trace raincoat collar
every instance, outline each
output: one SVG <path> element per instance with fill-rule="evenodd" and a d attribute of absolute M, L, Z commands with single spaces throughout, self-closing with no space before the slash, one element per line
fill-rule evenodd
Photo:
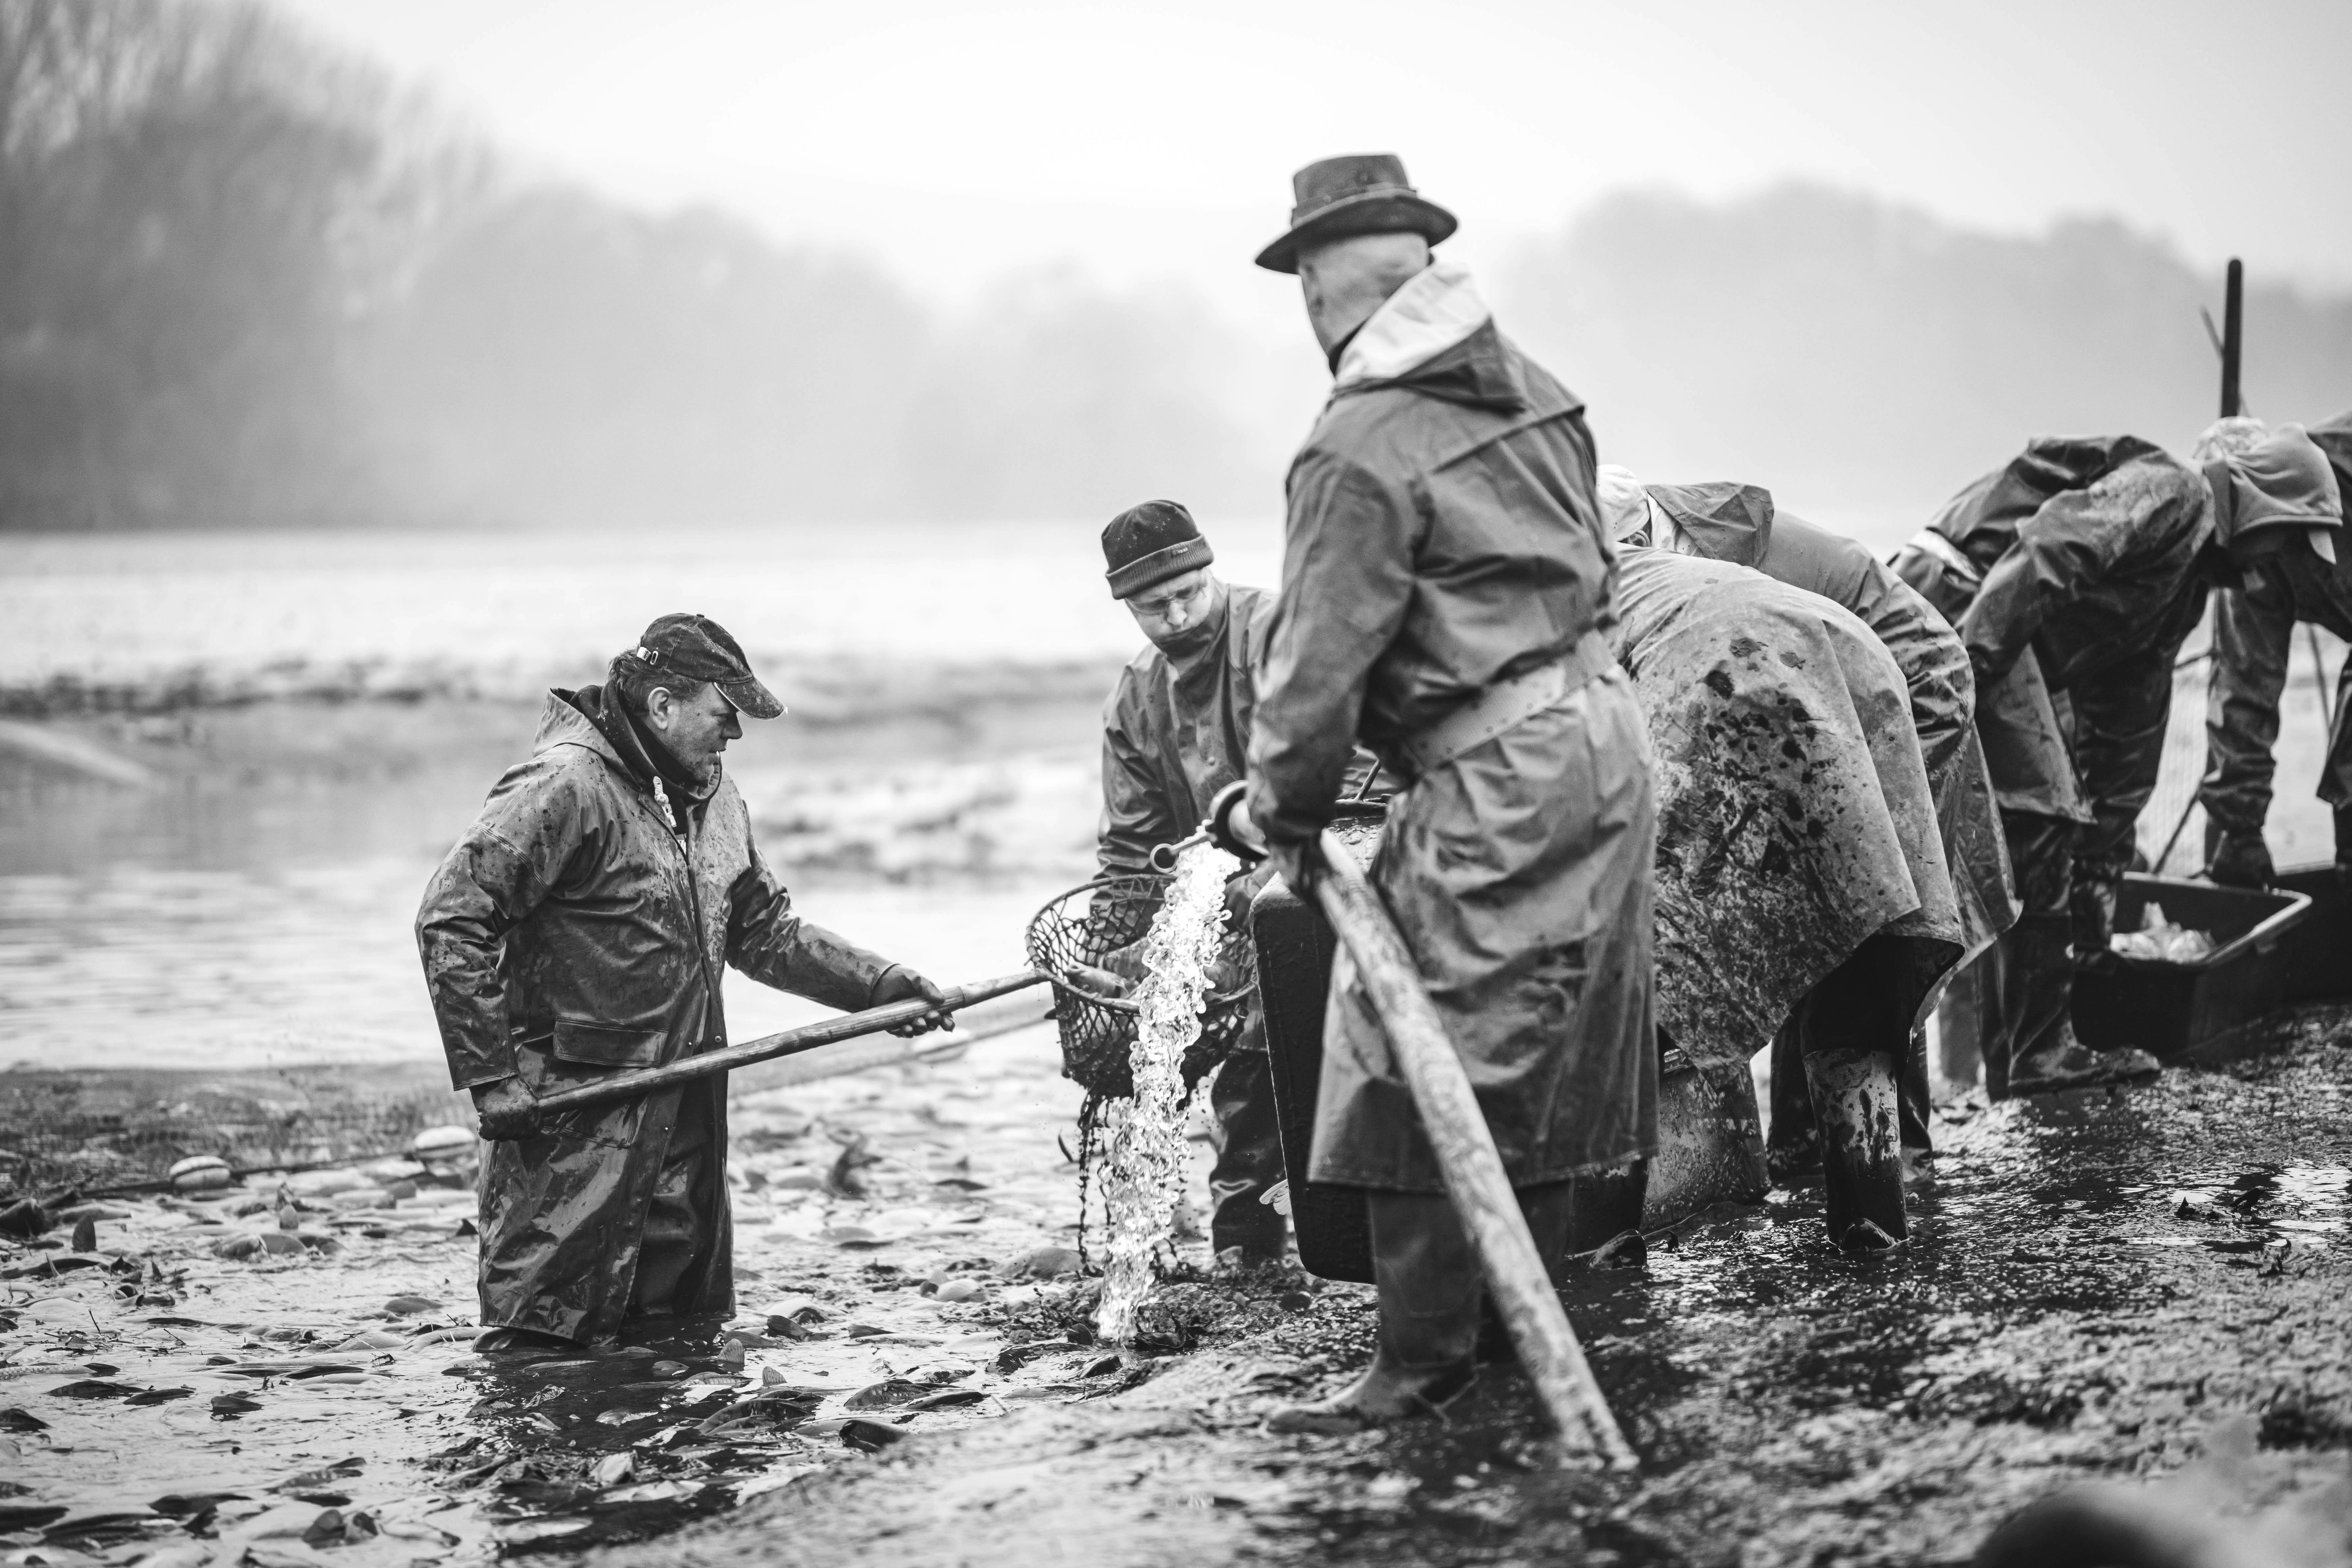
<path fill-rule="evenodd" d="M 642 791 L 651 795 L 661 773 L 655 765 L 644 743 L 625 716 L 605 711 L 606 688 L 593 685 L 575 691 L 552 689 L 533 744 L 534 755 L 562 744 L 580 744 L 597 752 L 628 777 Z M 694 787 L 671 784 L 667 791 L 699 804 L 715 795 L 723 773 L 723 763 L 715 765 L 708 784 Z"/>
<path fill-rule="evenodd" d="M 1335 391 L 1362 383 L 1397 381 L 1471 337 L 1481 327 L 1491 321 L 1492 315 L 1466 269 L 1451 262 L 1435 260 L 1397 289 L 1350 337 L 1340 352 L 1335 376 Z"/>

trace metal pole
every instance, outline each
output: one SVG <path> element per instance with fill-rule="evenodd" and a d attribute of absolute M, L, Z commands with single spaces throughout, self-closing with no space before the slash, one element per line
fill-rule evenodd
<path fill-rule="evenodd" d="M 1446 1192 L 1460 1215 L 1515 1347 L 1566 1447 L 1580 1458 L 1596 1458 L 1610 1468 L 1631 1469 L 1637 1462 L 1591 1373 L 1532 1238 L 1467 1074 L 1392 920 L 1343 843 L 1327 829 L 1319 841 L 1325 873 L 1314 884 L 1317 897 L 1368 989 L 1435 1152 Z"/>
<path fill-rule="evenodd" d="M 897 1027 L 936 1013 L 950 1012 L 1046 982 L 1045 974 L 1031 970 L 950 990 L 941 1005 L 911 1000 L 844 1016 L 655 1068 L 621 1073 L 540 1098 L 536 1106 L 543 1113 L 632 1098 L 698 1078 Z"/>
<path fill-rule="evenodd" d="M 2232 258 L 2226 266 L 2225 305 L 2221 355 L 2221 416 L 2228 417 L 2242 412 L 2241 374 L 2242 342 L 2242 303 L 2243 272 L 2242 260 Z"/>

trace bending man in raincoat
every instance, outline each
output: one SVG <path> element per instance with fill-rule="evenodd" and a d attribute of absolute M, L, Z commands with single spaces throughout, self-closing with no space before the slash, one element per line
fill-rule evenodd
<path fill-rule="evenodd" d="M 1292 227 L 1257 258 L 1261 267 L 1299 276 L 1311 324 L 1336 375 L 1332 396 L 1290 472 L 1283 582 L 1263 676 L 1241 836 L 1263 837 L 1294 889 L 1306 890 L 1358 736 L 1409 789 L 1392 804 L 1373 877 L 1465 1068 L 1543 1257 L 1564 1258 L 1573 1183 L 1625 1168 L 1654 1152 L 1658 1062 L 1651 1022 L 1650 866 L 1654 834 L 1646 734 L 1628 681 L 1608 652 L 1615 565 L 1592 495 L 1593 449 L 1578 399 L 1503 338 L 1465 270 L 1429 257 L 1455 222 L 1412 189 L 1393 155 L 1330 158 L 1297 174 Z M 1310 1175 L 1316 1182 L 1366 1189 L 1380 1307 L 1379 1351 L 1364 1377 L 1333 1398 L 1276 1413 L 1276 1428 L 1349 1431 L 1445 1404 L 1473 1382 L 1484 1281 L 1384 1032 L 1343 951 L 1333 969 Z"/>
<path fill-rule="evenodd" d="M 1963 926 L 1903 672 L 1871 627 L 1831 600 L 1728 563 L 1637 545 L 1621 555 L 1617 656 L 1633 677 L 1656 760 L 1659 822 L 1656 898 L 1659 1026 L 1702 1073 L 1745 1074 L 1753 1053 L 1788 1034 L 1821 1127 L 1831 1239 L 1852 1249 L 1880 1249 L 1906 1237 L 1895 1079 L 1927 998 L 1963 952 Z"/>
<path fill-rule="evenodd" d="M 1110 592 L 1126 605 L 1150 644 L 1125 667 L 1105 711 L 1098 862 L 1105 876 L 1145 874 L 1154 847 L 1183 839 L 1202 821 L 1218 793 L 1241 777 L 1257 703 L 1256 673 L 1273 606 L 1273 597 L 1258 588 L 1225 584 L 1209 570 L 1215 554 L 1184 507 L 1156 500 L 1122 511 L 1101 534 Z M 1261 1012 L 1254 1005 L 1244 1034 L 1218 1070 L 1211 1096 L 1217 1126 L 1217 1160 L 1211 1175 L 1213 1247 L 1222 1258 L 1236 1248 L 1243 1265 L 1278 1261 L 1286 1250 L 1285 1217 L 1265 1200 L 1283 1176 L 1283 1161 Z M 1237 877 L 1227 900 L 1232 919 L 1245 920 L 1249 898 L 1266 878 L 1264 872 Z"/>
<path fill-rule="evenodd" d="M 2318 549 L 2337 521 L 2316 505 L 2326 462 L 2299 428 L 2290 426 L 2237 451 L 2208 439 L 2189 464 L 2131 437 L 2037 438 L 2019 458 L 1965 489 L 1895 560 L 1895 570 L 1958 627 L 1978 679 L 1977 723 L 1991 771 L 2023 911 L 2013 928 L 1951 988 L 1941 1020 L 1948 1031 L 1976 1018 L 1988 1091 L 1994 1099 L 2149 1075 L 2157 1065 L 2143 1050 L 2093 1051 L 2075 1037 L 2070 1020 L 2075 964 L 2106 961 L 2117 888 L 2133 855 L 2136 822 L 2155 787 L 2170 708 L 2175 659 L 2215 586 L 2234 586 L 2247 567 L 2269 552 Z"/>
<path fill-rule="evenodd" d="M 1974 681 L 1967 652 L 1945 618 L 1857 542 L 1779 509 L 1762 487 L 1731 483 L 1643 486 L 1629 470 L 1604 465 L 1599 489 L 1612 531 L 1622 541 L 1739 564 L 1838 604 L 1867 626 L 1895 661 L 1908 689 L 1910 716 L 1928 779 L 1960 921 L 1963 961 L 1986 948 L 2015 921 L 2019 910 L 1982 749 L 1973 726 Z M 1821 1169 L 1815 1119 L 1803 1075 L 1799 1029 L 1791 1023 L 1774 1037 L 1770 1157 L 1775 1180 Z M 1928 1087 L 1924 1029 L 1914 1030 L 1900 1079 L 1903 1147 L 1929 1152 Z"/>
<path fill-rule="evenodd" d="M 2262 887 L 2276 876 L 2263 832 L 2273 795 L 2273 756 L 2294 628 L 2298 623 L 2319 626 L 2341 639 L 2352 640 L 2352 551 L 2337 552 L 2331 543 L 2328 551 L 2287 551 L 2268 555 L 2250 565 L 2242 588 L 2218 595 L 2208 703 L 2208 750 L 2199 799 L 2207 812 L 2207 876 L 2226 886 Z M 2334 855 L 2338 866 L 2352 866 L 2352 658 L 2337 679 L 2317 795 L 2334 813 Z M 2352 412 L 2308 428 L 2307 437 L 2328 458 L 2339 502 L 2352 491 Z M 2262 432 L 2258 421 L 2231 421 L 2249 436 Z"/>
<path fill-rule="evenodd" d="M 607 684 L 551 693 L 530 760 L 509 770 L 429 884 L 415 924 L 424 969 L 455 1085 L 472 1091 L 491 1151 L 481 1199 L 479 1289 L 484 1352 L 614 1341 L 625 1326 L 732 1315 L 731 1232 L 726 1187 L 725 1074 L 714 1075 L 631 1100 L 541 1117 L 537 1098 L 625 1069 L 655 1067 L 725 1047 L 719 966 L 845 1011 L 943 994 L 929 981 L 804 921 L 753 846 L 745 805 L 719 761 L 743 714 L 770 719 L 782 710 L 724 628 L 700 616 L 670 615 L 655 621 L 634 649 L 613 659 Z"/>

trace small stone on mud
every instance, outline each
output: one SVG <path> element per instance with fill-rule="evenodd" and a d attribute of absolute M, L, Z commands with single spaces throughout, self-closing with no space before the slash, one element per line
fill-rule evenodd
<path fill-rule="evenodd" d="M 1079 1253 L 1071 1248 L 1050 1245 L 1035 1248 L 1009 1261 L 998 1270 L 1000 1277 L 1009 1280 L 1054 1278 L 1076 1272 L 1083 1267 Z"/>
<path fill-rule="evenodd" d="M 980 1282 L 967 1277 L 950 1280 L 938 1288 L 937 1298 L 943 1302 L 965 1302 L 982 1299 L 985 1296 L 985 1289 Z"/>
<path fill-rule="evenodd" d="M 443 1302 L 415 1295 L 394 1296 L 385 1302 L 384 1311 L 394 1316 L 406 1316 L 443 1310 Z"/>
<path fill-rule="evenodd" d="M 606 1456 L 596 1463 L 592 1472 L 593 1482 L 599 1489 L 608 1489 L 623 1485 L 631 1479 L 636 1471 L 634 1454 L 624 1452 Z"/>
<path fill-rule="evenodd" d="M 1295 1313 L 1307 1310 L 1313 1304 L 1313 1297 L 1304 1290 L 1293 1290 L 1283 1293 L 1277 1300 L 1277 1305 L 1283 1311 Z"/>

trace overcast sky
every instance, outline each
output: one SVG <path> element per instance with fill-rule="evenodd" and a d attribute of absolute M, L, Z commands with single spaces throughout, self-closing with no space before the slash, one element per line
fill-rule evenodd
<path fill-rule="evenodd" d="M 1418 185 L 1464 218 L 1454 253 L 1475 265 L 1524 235 L 1554 229 L 1597 195 L 1633 184 L 1721 197 L 1796 176 L 1874 191 L 1976 226 L 2030 231 L 2063 214 L 2110 214 L 2169 238 L 2203 264 L 2239 253 L 2260 273 L 2352 287 L 2352 212 L 2342 169 L 2352 142 L 2352 4 L 2099 4 L 1570 3 L 1218 0 L 1176 5 L 1013 5 L 976 0 L 279 0 L 285 9 L 433 88 L 526 163 L 645 205 L 718 202 L 778 236 L 867 251 L 923 290 L 953 296 L 1011 268 L 1072 261 L 1109 283 L 1179 278 L 1241 316 L 1297 311 L 1295 286 L 1248 268 L 1254 249 L 1283 226 L 1294 167 L 1336 151 L 1399 151 Z"/>

